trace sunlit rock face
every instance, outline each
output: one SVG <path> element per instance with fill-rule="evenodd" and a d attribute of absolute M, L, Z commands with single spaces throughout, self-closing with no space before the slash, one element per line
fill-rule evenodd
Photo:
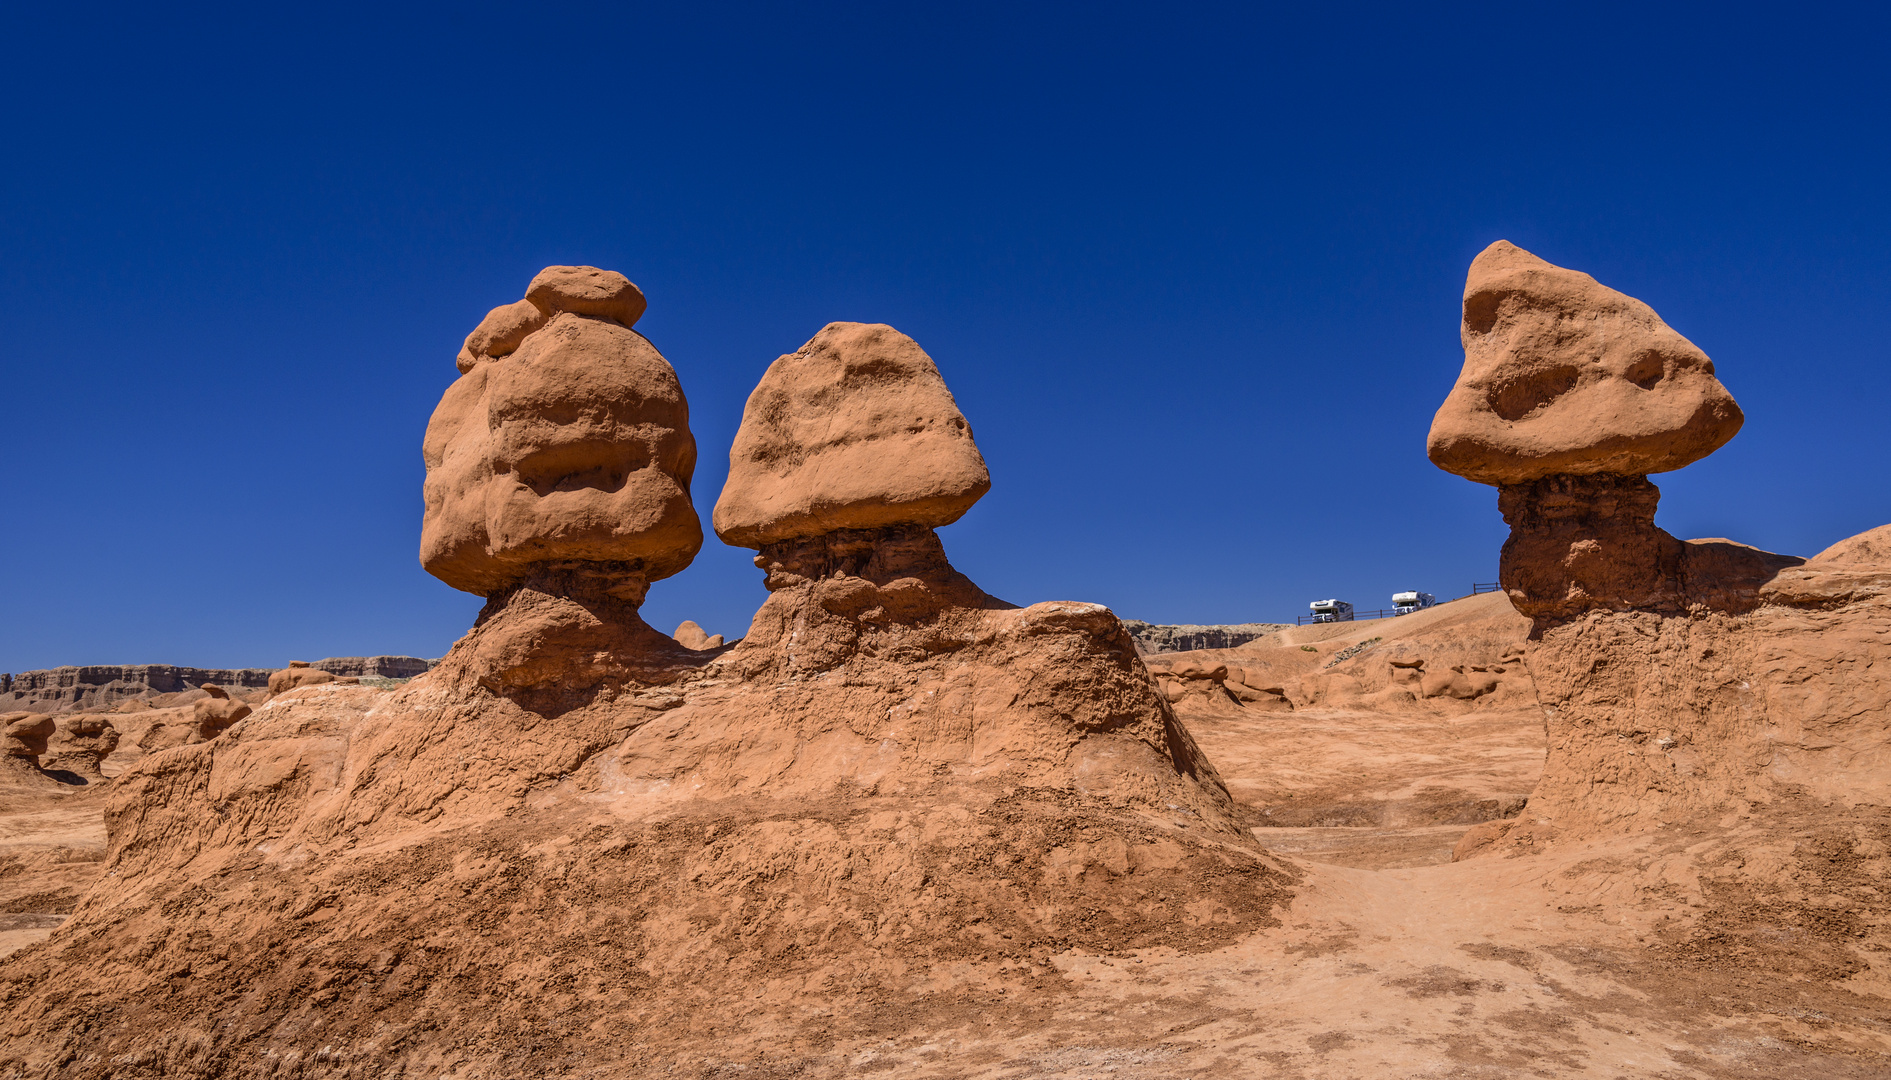
<path fill-rule="evenodd" d="M 1497 241 L 1474 259 L 1465 286 L 1461 337 L 1466 356 L 1460 378 L 1437 413 L 1428 440 L 1428 454 L 1438 467 L 1487 485 L 1519 484 L 1555 475 L 1642 475 L 1679 469 L 1714 452 L 1738 432 L 1744 417 L 1704 352 L 1669 326 L 1647 305 L 1574 270 L 1557 267 L 1505 241 Z"/>
<path fill-rule="evenodd" d="M 957 520 L 990 489 L 989 473 L 965 419 L 934 362 L 915 341 L 886 324 L 831 323 L 797 351 L 780 357 L 770 366 L 749 399 L 731 453 L 731 471 L 715 510 L 716 533 L 729 545 L 758 548 L 843 530 L 875 530 L 898 526 L 942 527 Z"/>
<path fill-rule="evenodd" d="M 549 267 L 534 279 L 525 300 L 495 309 L 469 337 L 458 361 L 464 374 L 446 391 L 428 426 L 423 450 L 427 469 L 420 558 L 426 570 L 456 588 L 490 597 L 518 584 L 548 564 L 585 564 L 587 580 L 610 579 L 606 590 L 619 599 L 640 604 L 648 583 L 680 572 L 701 548 L 701 527 L 688 493 L 696 455 L 685 398 L 674 370 L 650 342 L 630 328 L 645 307 L 641 293 L 622 275 L 587 267 Z"/>

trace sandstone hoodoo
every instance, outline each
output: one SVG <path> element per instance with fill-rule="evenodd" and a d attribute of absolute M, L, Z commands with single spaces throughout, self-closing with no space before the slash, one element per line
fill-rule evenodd
<path fill-rule="evenodd" d="M 42 714 L 13 713 L 0 715 L 0 783 L 39 783 L 45 781 L 39 758 L 47 752 L 49 739 L 55 733 L 56 723 L 52 717 Z"/>
<path fill-rule="evenodd" d="M 250 715 L 253 710 L 248 704 L 232 699 L 224 689 L 213 684 L 207 684 L 201 687 L 209 696 L 194 703 L 192 707 L 197 739 L 206 740 L 213 738 L 232 725 Z M 291 686 L 275 692 L 285 692 L 296 687 Z M 321 683 L 311 682 L 297 685 L 318 685 Z"/>
<path fill-rule="evenodd" d="M 1499 508 L 1512 531 L 1500 558 L 1500 580 L 1519 611 L 1539 619 L 1561 618 L 1592 609 L 1681 611 L 1694 602 L 1729 609 L 1754 606 L 1759 586 L 1795 560 L 1720 541 L 1685 544 L 1654 526 L 1659 493 L 1646 474 L 1675 470 L 1707 456 L 1734 436 L 1744 417 L 1702 350 L 1663 323 L 1651 308 L 1578 272 L 1556 266 L 1501 240 L 1476 257 L 1466 280 L 1460 333 L 1466 359 L 1458 380 L 1434 419 L 1428 442 L 1429 457 L 1442 469 L 1499 488 Z"/>
<path fill-rule="evenodd" d="M 724 502 L 731 537 L 758 547 L 770 594 L 741 642 L 714 648 L 695 626 L 666 637 L 638 617 L 646 586 L 686 565 L 701 541 L 687 487 L 694 450 L 675 373 L 623 323 L 635 316 L 609 278 L 548 272 L 526 297 L 544 317 L 501 311 L 429 426 L 423 564 L 448 582 L 489 597 L 476 625 L 433 670 L 393 689 L 339 682 L 290 687 L 212 737 L 145 756 L 110 785 L 108 863 L 78 912 L 0 979 L 11 1020 L 0 1068 L 138 1054 L 178 1075 L 215 1071 L 261 1039 L 308 1075 L 462 1071 L 616 1074 L 668 1046 L 699 1044 L 706 1015 L 823 1040 L 831 1018 L 872 1008 L 942 1024 L 970 1003 L 1053 980 L 1061 950 L 1213 950 L 1276 920 L 1300 872 L 1269 857 L 1239 825 L 1227 790 L 1168 706 L 1115 615 L 1097 604 L 1050 602 L 1022 608 L 993 599 L 951 567 L 932 528 L 954 521 L 989 486 L 982 458 L 931 360 L 890 328 L 837 324 L 771 372 L 750 402 Z"/>
<path fill-rule="evenodd" d="M 549 267 L 534 279 L 523 302 L 494 310 L 468 340 L 459 360 L 464 374 L 447 390 L 429 423 L 423 449 L 427 472 L 420 558 L 427 571 L 456 588 L 491 597 L 550 567 L 583 565 L 582 577 L 599 594 L 639 605 L 650 582 L 674 575 L 689 564 L 702 544 L 701 528 L 688 494 L 696 456 L 684 397 L 674 370 L 649 341 L 630 328 L 644 310 L 644 296 L 622 275 L 587 267 Z"/>
<path fill-rule="evenodd" d="M 871 530 L 903 526 L 940 527 L 958 520 L 990 487 L 989 473 L 967 423 L 932 359 L 910 338 L 885 324 L 831 323 L 797 351 L 775 360 L 749 398 L 731 453 L 731 472 L 714 512 L 715 530 L 727 544 L 768 550 L 770 545 L 842 530 Z"/>
<path fill-rule="evenodd" d="M 74 714 L 59 717 L 40 764 L 45 772 L 66 774 L 86 783 L 95 783 L 105 779 L 99 765 L 117 749 L 120 739 L 118 731 L 108 718 L 95 714 Z"/>
<path fill-rule="evenodd" d="M 1659 493 L 1646 474 L 1677 469 L 1710 454 L 1737 432 L 1742 416 L 1701 351 L 1668 327 L 1644 304 L 1499 241 L 1472 263 L 1463 304 L 1464 369 L 1431 428 L 1429 454 L 1439 467 L 1499 488 L 1499 507 L 1511 530 L 1500 558 L 1500 581 L 1516 609 L 1534 620 L 1529 664 L 1548 719 L 1549 757 L 1525 818 L 1482 826 L 1466 838 L 1460 852 L 1471 855 L 1505 836 L 1514 845 L 1652 829 L 1664 820 L 1737 811 L 1809 798 L 1838 806 L 1891 801 L 1891 778 L 1864 763 L 1891 759 L 1891 705 L 1870 673 L 1889 663 L 1891 568 L 1870 532 L 1808 562 L 1726 540 L 1679 540 L 1654 525 Z M 1857 663 L 1829 662 L 1842 641 Z"/>

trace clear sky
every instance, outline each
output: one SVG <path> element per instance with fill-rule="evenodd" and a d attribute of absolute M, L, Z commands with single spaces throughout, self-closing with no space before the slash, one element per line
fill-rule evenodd
<path fill-rule="evenodd" d="M 422 432 L 466 332 L 549 263 L 622 270 L 649 296 L 641 329 L 679 370 L 702 455 L 693 493 L 707 520 L 744 399 L 767 364 L 833 320 L 886 321 L 916 338 L 940 364 L 992 469 L 994 490 L 943 538 L 956 566 L 1003 599 L 1087 599 L 1156 622 L 1285 621 L 1326 595 L 1375 608 L 1406 587 L 1453 597 L 1493 578 L 1503 535 L 1494 491 L 1436 471 L 1423 454 L 1430 418 L 1459 370 L 1458 303 L 1468 261 L 1498 237 L 1641 298 L 1708 353 L 1748 416 L 1742 434 L 1710 459 L 1662 478 L 1661 524 L 1681 536 L 1726 536 L 1801 555 L 1891 519 L 1889 22 L 1882 7 L 1679 5 L 758 5 L 21 6 L 6 21 L 6 168 L 0 171 L 0 462 L 0 672 L 82 662 L 268 666 L 334 655 L 444 653 L 480 606 L 418 568 Z M 654 587 L 644 613 L 665 631 L 687 616 L 734 638 L 765 595 L 747 553 L 710 538 L 691 569 Z"/>

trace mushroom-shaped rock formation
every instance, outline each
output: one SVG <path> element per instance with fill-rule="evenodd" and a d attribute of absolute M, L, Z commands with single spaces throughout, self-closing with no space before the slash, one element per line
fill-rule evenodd
<path fill-rule="evenodd" d="M 56 721 L 48 715 L 16 712 L 0 715 L 0 783 L 11 782 L 44 784 L 46 779 L 40 768 L 40 757 L 47 752 L 49 738 L 56 730 Z"/>
<path fill-rule="evenodd" d="M 47 773 L 69 773 L 88 783 L 98 782 L 105 779 L 99 765 L 116 750 L 120 740 L 119 732 L 107 717 L 90 713 L 76 713 L 57 718 L 55 731 L 48 740 L 40 765 Z"/>
<path fill-rule="evenodd" d="M 587 576 L 608 582 L 606 592 L 638 604 L 649 582 L 673 575 L 689 564 L 701 546 L 701 527 L 688 495 L 696 454 L 683 393 L 673 368 L 647 340 L 629 327 L 645 308 L 642 294 L 620 275 L 585 267 L 551 267 L 535 278 L 524 304 L 496 309 L 468 341 L 466 372 L 446 391 L 429 424 L 423 448 L 427 474 L 420 558 L 426 570 L 455 588 L 490 597 L 515 587 L 547 564 L 585 565 Z"/>
<path fill-rule="evenodd" d="M 1500 240 L 1473 260 L 1464 292 L 1461 334 L 1466 359 L 1457 383 L 1436 415 L 1428 441 L 1429 456 L 1440 468 L 1499 488 L 1499 508 L 1513 532 L 1500 559 L 1500 579 L 1518 610 L 1539 620 L 1562 618 L 1595 608 L 1682 610 L 1692 602 L 1730 609 L 1755 605 L 1760 585 L 1797 560 L 1726 543 L 1684 544 L 1653 525 L 1659 493 L 1646 474 L 1678 469 L 1713 452 L 1737 432 L 1744 418 L 1703 352 L 1668 326 L 1645 303 L 1601 285 L 1588 275 L 1556 266 Z"/>
<path fill-rule="evenodd" d="M 845 530 L 868 531 L 904 526 L 937 527 L 957 521 L 990 487 L 989 473 L 967 423 L 932 359 L 911 339 L 888 325 L 837 322 L 827 325 L 799 350 L 776 359 L 749 398 L 731 453 L 731 470 L 713 516 L 717 533 L 727 544 L 768 550 L 774 545 Z"/>
<path fill-rule="evenodd" d="M 214 684 L 204 684 L 201 688 L 210 696 L 193 703 L 193 718 L 196 728 L 194 741 L 212 739 L 234 724 L 250 715 L 252 710 L 249 705 L 231 698 L 226 690 Z M 276 673 L 271 678 L 272 683 L 276 682 L 275 675 L 297 676 L 306 673 L 314 673 L 315 669 L 304 667 Z M 297 682 L 283 689 L 291 689 L 295 686 L 318 684 L 309 682 Z M 328 672 L 319 672 L 329 676 L 328 682 L 336 678 Z"/>
<path fill-rule="evenodd" d="M 1499 488 L 1499 507 L 1511 530 L 1500 557 L 1500 579 L 1515 608 L 1533 620 L 1528 663 L 1549 730 L 1546 767 L 1524 818 L 1481 825 L 1461 843 L 1459 856 L 1651 829 L 1684 818 L 1700 821 L 1806 799 L 1828 803 L 1821 815 L 1891 804 L 1891 690 L 1883 673 L 1891 669 L 1891 572 L 1884 529 L 1844 541 L 1810 562 L 1722 539 L 1682 541 L 1654 525 L 1659 493 L 1646 474 L 1680 468 L 1714 451 L 1737 431 L 1742 417 L 1704 355 L 1637 301 L 1501 242 L 1484 251 L 1471 266 L 1463 307 L 1464 372 L 1435 419 L 1428 450 L 1439 467 Z M 1481 690 L 1473 668 L 1448 681 L 1441 669 L 1421 676 L 1425 694 L 1467 695 Z"/>
<path fill-rule="evenodd" d="M 701 1027 L 701 1017 L 739 1015 L 783 1033 L 766 1054 L 793 1053 L 867 998 L 900 1020 L 966 1007 L 939 979 L 978 988 L 980 1010 L 1010 1007 L 997 989 L 1049 980 L 1071 949 L 1210 951 L 1272 926 L 1299 873 L 1267 855 L 1239 821 L 1225 787 L 1162 696 L 1115 615 L 1097 604 L 1050 602 L 1019 608 L 991 599 L 947 564 L 930 527 L 963 509 L 906 500 L 908 473 L 892 470 L 882 487 L 823 488 L 821 473 L 796 473 L 823 495 L 823 510 L 764 542 L 772 590 L 741 642 L 695 651 L 641 624 L 633 602 L 612 595 L 635 556 L 550 552 L 553 562 L 493 595 L 476 625 L 433 670 L 390 690 L 336 684 L 279 696 L 213 740 L 145 756 L 110 785 L 108 866 L 78 914 L 0 975 L 21 1058 L 113 1061 L 160 1021 L 174 1034 L 173 1072 L 261 1047 L 302 1058 L 347 1045 L 350 1071 L 385 1076 L 453 1063 L 495 1072 L 648 1072 L 653 1039 L 723 1055 L 725 1033 Z M 771 423 L 832 446 L 798 409 L 860 416 L 859 404 L 790 392 Z M 541 336 L 597 316 L 560 313 L 507 357 L 478 362 L 467 379 L 529 359 Z M 829 387 L 833 394 L 898 402 L 868 379 Z M 967 434 L 941 444 L 961 464 L 978 459 Z M 934 372 L 935 403 L 951 401 Z M 872 516 L 891 504 L 923 509 Z"/>
<path fill-rule="evenodd" d="M 650 342 L 630 328 L 646 308 L 642 293 L 621 274 L 589 267 L 549 267 L 534 278 L 523 301 L 494 309 L 468 339 L 459 359 L 463 375 L 446 391 L 428 427 L 423 449 L 427 473 L 420 556 L 424 568 L 451 586 L 490 598 L 479 625 L 483 631 L 467 660 L 494 689 L 539 692 L 543 706 L 621 674 L 627 657 L 665 655 L 676 647 L 636 616 L 650 582 L 674 575 L 688 565 L 702 545 L 701 526 L 688 493 L 696 456 L 684 394 L 674 370 Z"/>
<path fill-rule="evenodd" d="M 1712 360 L 1639 300 L 1603 286 L 1587 274 L 1553 265 L 1505 241 L 1497 241 L 1474 259 L 1465 284 L 1461 337 L 1466 357 L 1460 377 L 1437 414 L 1428 440 L 1429 457 L 1441 468 L 1486 485 L 1515 485 L 1562 474 L 1635 476 L 1674 470 L 1707 456 L 1734 436 L 1744 420 L 1740 409 L 1715 376 Z"/>

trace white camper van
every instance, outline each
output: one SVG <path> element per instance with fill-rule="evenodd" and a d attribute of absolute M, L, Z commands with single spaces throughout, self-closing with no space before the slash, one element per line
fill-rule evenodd
<path fill-rule="evenodd" d="M 1354 621 L 1354 609 L 1350 603 L 1335 599 L 1313 601 L 1309 604 L 1313 622 Z"/>

